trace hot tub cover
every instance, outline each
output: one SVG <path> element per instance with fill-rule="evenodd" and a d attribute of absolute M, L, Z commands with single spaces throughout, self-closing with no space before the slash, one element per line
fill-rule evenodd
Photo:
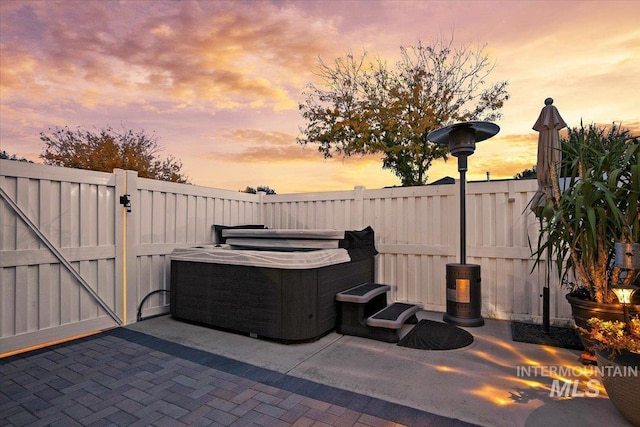
<path fill-rule="evenodd" d="M 345 230 L 317 229 L 243 229 L 238 228 L 236 229 L 230 229 L 222 230 L 222 236 L 227 238 L 234 237 L 262 238 L 275 239 L 307 239 L 330 240 L 345 239 Z"/>
<path fill-rule="evenodd" d="M 236 265 L 286 269 L 306 269 L 323 267 L 352 261 L 346 249 L 324 249 L 309 251 L 278 251 L 256 250 L 234 250 L 228 244 L 223 245 L 204 245 L 195 247 L 174 249 L 171 254 L 171 260 Z"/>
<path fill-rule="evenodd" d="M 285 251 L 299 251 L 323 249 L 334 249 L 341 248 L 346 249 L 351 260 L 356 261 L 376 255 L 374 230 L 369 226 L 362 230 L 299 229 L 269 229 L 261 225 L 229 226 L 214 225 L 214 243 L 223 244 L 229 244 L 235 249 Z"/>

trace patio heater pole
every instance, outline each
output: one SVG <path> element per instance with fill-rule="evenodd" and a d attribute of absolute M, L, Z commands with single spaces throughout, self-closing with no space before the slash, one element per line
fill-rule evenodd
<path fill-rule="evenodd" d="M 460 210 L 460 264 L 466 264 L 466 182 L 467 160 L 467 155 L 460 155 L 458 158 L 458 168 L 460 185 L 460 194 L 459 198 Z"/>
<path fill-rule="evenodd" d="M 474 153 L 476 143 L 492 137 L 499 132 L 499 127 L 491 122 L 472 121 L 459 123 L 441 128 L 429 133 L 427 139 L 442 145 L 448 145 L 450 153 L 458 159 L 458 170 L 460 177 L 460 264 L 446 264 L 446 281 L 447 311 L 443 317 L 443 321 L 467 327 L 484 325 L 484 320 L 481 315 L 481 283 L 480 265 L 466 264 L 466 172 L 468 168 L 467 157 Z"/>

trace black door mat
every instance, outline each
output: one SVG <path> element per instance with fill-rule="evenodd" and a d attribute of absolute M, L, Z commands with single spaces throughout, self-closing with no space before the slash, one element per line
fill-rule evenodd
<path fill-rule="evenodd" d="M 470 333 L 454 325 L 446 323 L 423 319 L 419 321 L 413 329 L 399 341 L 397 345 L 414 349 L 429 350 L 450 350 L 464 347 L 473 343 L 474 338 Z"/>
<path fill-rule="evenodd" d="M 550 326 L 548 332 L 544 332 L 543 325 L 518 322 L 511 322 L 512 341 L 544 345 L 563 348 L 583 351 L 584 348 L 574 328 Z"/>

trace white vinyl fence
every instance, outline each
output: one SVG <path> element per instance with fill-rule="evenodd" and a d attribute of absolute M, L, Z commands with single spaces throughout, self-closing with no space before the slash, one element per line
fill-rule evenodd
<path fill-rule="evenodd" d="M 174 248 L 211 242 L 211 224 L 258 223 L 260 196 L 139 178 L 136 172 L 117 170 L 112 174 L 0 160 L 0 195 L 2 199 L 0 214 L 0 354 L 44 343 L 136 321 L 137 307 L 151 291 L 169 289 L 169 255 Z M 167 293 L 155 293 L 144 304 L 143 317 L 168 311 Z M 120 202 L 120 197 L 129 194 L 131 202 L 131 213 Z"/>
<path fill-rule="evenodd" d="M 284 195 L 257 195 L 139 178 L 136 172 L 117 170 L 112 174 L 0 160 L 0 269 L 0 354 L 76 335 L 135 322 L 139 305 L 144 299 L 142 317 L 168 312 L 169 255 L 174 248 L 212 242 L 211 225 L 263 224 L 271 228 L 318 229 L 360 229 L 370 225 L 376 233 L 377 260 L 376 281 L 392 285 L 392 299 L 421 303 L 427 310 L 446 311 L 445 264 L 459 262 L 459 185 L 445 185 L 367 190 L 360 186 L 351 191 Z M 538 224 L 526 206 L 536 190 L 536 180 L 478 182 L 467 184 L 467 262 L 482 265 L 482 315 L 490 318 L 540 321 L 542 313 L 541 295 L 545 272 L 532 269 L 528 237 L 535 242 Z M 556 281 L 551 277 L 551 319 L 563 322 L 570 318 L 570 310 Z M 130 195 L 130 213 L 121 203 L 121 196 Z"/>

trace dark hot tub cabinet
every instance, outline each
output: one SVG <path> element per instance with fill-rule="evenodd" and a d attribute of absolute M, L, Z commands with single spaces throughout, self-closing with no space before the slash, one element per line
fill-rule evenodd
<path fill-rule="evenodd" d="M 173 250 L 171 257 L 171 289 L 170 308 L 172 317 L 213 327 L 286 342 L 307 341 L 317 339 L 335 328 L 337 319 L 336 294 L 359 284 L 374 281 L 374 260 L 377 253 L 374 244 L 374 232 L 370 227 L 359 231 L 266 229 L 260 226 L 229 227 L 214 226 L 215 244 Z"/>

